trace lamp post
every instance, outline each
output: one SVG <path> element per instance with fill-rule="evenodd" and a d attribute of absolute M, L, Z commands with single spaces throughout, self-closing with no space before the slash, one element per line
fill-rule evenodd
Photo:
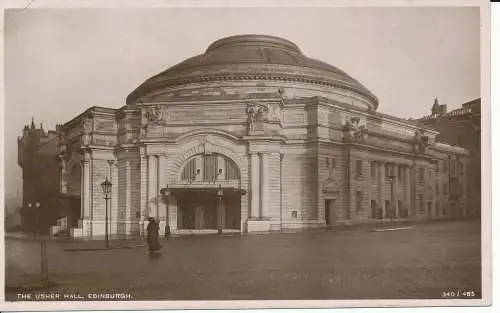
<path fill-rule="evenodd" d="M 109 243 L 108 224 L 108 201 L 110 198 L 109 194 L 110 196 L 112 185 L 112 183 L 108 181 L 108 180 L 107 176 L 105 180 L 101 185 L 102 189 L 105 195 L 104 200 L 105 198 L 105 240 L 106 248 L 109 248 Z"/>
<path fill-rule="evenodd" d="M 160 189 L 160 192 L 163 198 L 163 200 L 166 206 L 166 218 L 165 233 L 165 237 L 168 237 L 171 233 L 169 221 L 169 199 L 171 194 L 170 190 L 167 185 L 166 187 Z"/>
<path fill-rule="evenodd" d="M 34 235 L 40 239 L 41 272 L 41 278 L 42 284 L 45 288 L 48 284 L 48 278 L 47 259 L 46 244 L 45 240 L 43 236 L 39 236 L 39 230 L 40 228 L 39 223 L 39 219 L 41 204 L 37 201 L 34 205 L 29 201 L 28 206 L 30 209 L 34 207 L 35 210 L 33 212 L 35 216 Z"/>
<path fill-rule="evenodd" d="M 34 215 L 34 211 L 32 211 L 32 206 L 33 206 L 31 202 L 29 202 L 28 205 L 29 210 L 28 211 L 31 216 L 32 214 L 33 220 L 30 222 L 32 226 L 32 234 L 35 238 L 36 234 L 36 216 Z"/>
<path fill-rule="evenodd" d="M 217 233 L 220 234 L 222 233 L 223 222 L 222 209 L 223 191 L 221 185 L 219 185 L 216 195 L 217 195 Z"/>

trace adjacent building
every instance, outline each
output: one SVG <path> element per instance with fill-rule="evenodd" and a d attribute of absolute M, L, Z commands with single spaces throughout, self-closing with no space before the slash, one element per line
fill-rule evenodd
<path fill-rule="evenodd" d="M 72 237 L 96 237 L 104 235 L 107 224 L 111 234 L 142 235 L 150 217 L 160 220 L 162 233 L 168 224 L 171 231 L 215 229 L 249 232 L 317 228 L 333 225 L 367 223 L 385 219 L 436 219 L 467 215 L 469 152 L 464 148 L 438 142 L 438 131 L 415 122 L 379 113 L 377 97 L 352 77 L 334 66 L 306 57 L 294 43 L 277 37 L 258 35 L 240 35 L 221 39 L 211 44 L 204 53 L 190 58 L 148 79 L 126 98 L 126 104 L 119 109 L 92 107 L 48 134 L 28 126 L 19 142 L 21 167 L 25 173 L 24 206 L 38 198 L 44 211 L 57 208 L 57 219 L 67 218 L 69 231 Z M 48 151 L 43 184 L 46 190 L 30 180 L 41 176 L 37 159 L 46 155 L 40 151 Z M 107 179 L 113 184 L 107 207 L 101 185 Z M 49 196 L 57 196 L 59 200 L 45 204 Z M 458 174 L 453 181 L 449 179 L 452 169 Z M 52 231 L 61 230 L 60 222 Z"/>
<path fill-rule="evenodd" d="M 440 104 L 438 99 L 436 98 L 431 109 L 431 114 L 423 117 L 416 121 L 421 125 L 434 129 L 438 131 L 437 140 L 455 146 L 465 147 L 470 153 L 470 163 L 469 170 L 465 171 L 460 167 L 455 171 L 453 168 L 454 164 L 450 161 L 448 165 L 452 169 L 449 173 L 449 179 L 448 184 L 453 183 L 453 179 L 459 176 L 466 176 L 468 181 L 466 185 L 470 186 L 467 193 L 468 204 L 467 215 L 473 217 L 480 217 L 481 211 L 481 99 L 479 98 L 462 104 L 460 108 L 448 111 L 446 104 Z"/>

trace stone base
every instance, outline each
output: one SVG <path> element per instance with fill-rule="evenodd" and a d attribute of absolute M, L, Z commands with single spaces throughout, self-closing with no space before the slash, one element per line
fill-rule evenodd
<path fill-rule="evenodd" d="M 247 223 L 247 231 L 248 233 L 255 232 L 267 232 L 271 231 L 271 227 L 272 223 L 270 220 L 248 220 Z"/>
<path fill-rule="evenodd" d="M 298 231 L 303 230 L 318 229 L 322 227 L 324 227 L 325 223 L 324 221 L 312 220 L 308 221 L 291 221 L 283 222 L 281 225 L 281 231 Z"/>
<path fill-rule="evenodd" d="M 70 229 L 70 238 L 79 238 L 104 237 L 106 232 L 105 231 L 106 225 L 105 221 L 87 220 L 79 220 L 78 227 Z M 121 222 L 116 222 L 112 225 L 110 222 L 108 225 L 108 236 L 139 236 L 140 227 L 139 222 L 135 221 L 123 221 Z"/>

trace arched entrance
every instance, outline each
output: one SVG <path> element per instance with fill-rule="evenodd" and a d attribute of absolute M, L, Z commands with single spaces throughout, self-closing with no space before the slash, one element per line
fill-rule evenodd
<path fill-rule="evenodd" d="M 188 159 L 184 164 L 180 172 L 180 177 L 178 182 L 172 190 L 177 200 L 177 229 L 201 230 L 216 229 L 220 228 L 225 229 L 240 230 L 241 226 L 241 201 L 242 191 L 240 188 L 240 172 L 235 162 L 229 158 L 221 154 L 216 153 L 202 154 L 196 155 Z"/>

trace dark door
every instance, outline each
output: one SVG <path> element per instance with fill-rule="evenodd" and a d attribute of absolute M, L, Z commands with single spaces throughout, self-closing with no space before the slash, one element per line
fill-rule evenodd
<path fill-rule="evenodd" d="M 327 225 L 334 225 L 336 220 L 335 209 L 335 199 L 326 199 L 325 202 L 325 220 Z"/>

